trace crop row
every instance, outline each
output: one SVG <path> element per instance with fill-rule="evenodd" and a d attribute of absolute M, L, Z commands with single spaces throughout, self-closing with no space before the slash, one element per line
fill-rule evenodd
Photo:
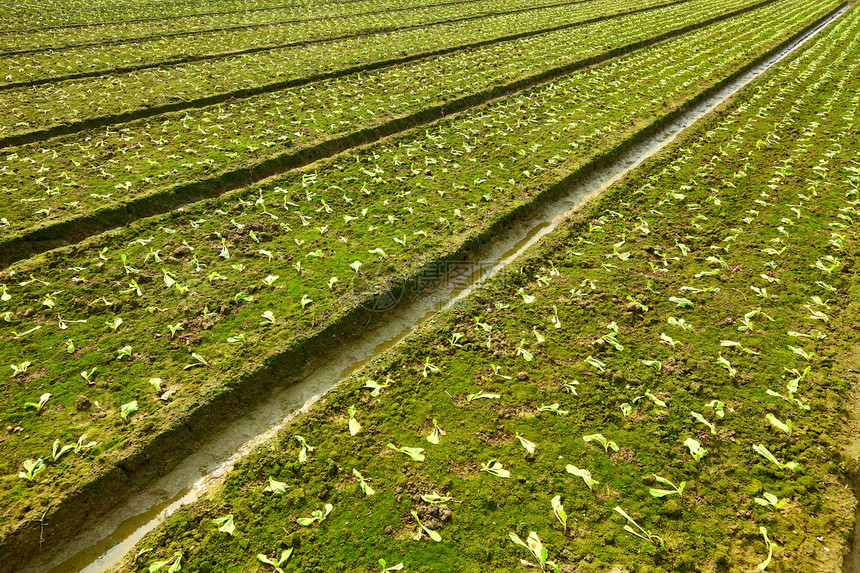
<path fill-rule="evenodd" d="M 438 123 L 429 129 L 394 138 L 212 202 L 143 221 L 69 249 L 53 252 L 14 266 L 0 274 L 2 308 L 0 361 L 14 366 L 11 381 L 3 390 L 2 417 L 12 429 L 2 447 L 18 455 L 0 460 L 2 499 L 7 508 L 6 528 L 28 521 L 49 497 L 55 503 L 82 474 L 93 478 L 167 428 L 176 417 L 225 391 L 231 384 L 346 315 L 370 292 L 386 288 L 468 243 L 582 166 L 607 153 L 759 56 L 788 34 L 780 20 L 763 22 L 748 14 L 672 40 Z M 52 442 L 75 443 L 84 433 L 95 445 L 82 456 L 61 457 L 33 483 L 16 477 L 25 459 L 47 458 Z M 729 44 L 715 40 L 728 35 L 738 40 Z"/>
<path fill-rule="evenodd" d="M 309 85 L 221 105 L 124 124 L 114 131 L 87 132 L 19 147 L 0 161 L 0 185 L 11 200 L 5 213 L 6 224 L 0 232 L 1 239 L 75 216 L 84 216 L 113 204 L 129 202 L 159 189 L 252 165 L 290 150 L 342 134 L 373 127 L 389 119 L 413 113 L 439 103 L 482 92 L 523 77 L 534 76 L 591 57 L 609 41 L 624 46 L 689 22 L 660 21 L 657 29 L 630 26 L 630 22 L 619 20 L 454 54 Z M 825 12 L 831 6 L 813 6 L 787 1 L 758 10 L 751 20 L 781 21 L 786 29 L 798 29 Z M 34 180 L 43 191 L 37 194 Z"/>
<path fill-rule="evenodd" d="M 90 48 L 101 50 L 109 46 L 121 46 L 123 52 L 133 49 L 141 51 L 138 61 L 158 61 L 163 54 L 187 54 L 191 56 L 221 51 L 308 41 L 388 30 L 394 30 L 452 21 L 462 21 L 494 14 L 533 10 L 572 2 L 568 0 L 538 3 L 527 0 L 484 0 L 480 2 L 431 4 L 427 6 L 417 6 L 407 11 L 375 10 L 347 15 L 341 18 L 324 17 L 318 18 L 297 18 L 288 10 L 266 22 L 239 24 L 212 22 L 204 28 L 188 31 L 174 28 L 166 31 L 144 31 L 138 35 L 108 37 L 90 41 L 77 30 L 70 34 L 67 42 L 62 42 L 59 38 L 47 46 L 35 47 L 10 44 L 9 51 L 0 55 L 5 58 L 22 55 L 32 55 L 51 51 L 56 58 L 60 52 L 69 51 L 86 56 L 86 50 Z M 156 57 L 146 57 L 151 45 L 155 51 Z M 128 59 L 117 60 L 128 64 Z M 207 38 L 214 34 L 218 39 Z"/>
<path fill-rule="evenodd" d="M 0 92 L 0 134 L 7 136 L 24 133 L 62 124 L 163 106 L 178 102 L 192 102 L 221 94 L 229 94 L 235 98 L 245 97 L 243 90 L 253 93 L 282 90 L 286 84 L 329 74 L 336 75 L 413 60 L 515 39 L 563 31 L 581 26 L 597 31 L 601 25 L 615 25 L 615 19 L 633 28 L 658 29 L 662 20 L 669 22 L 705 20 L 711 13 L 706 11 L 701 0 L 692 0 L 680 5 L 650 9 L 647 3 L 642 3 L 641 13 L 598 17 L 598 21 L 587 24 L 588 18 L 560 22 L 535 21 L 534 14 L 503 17 L 507 25 L 501 30 L 477 22 L 453 24 L 428 30 L 414 30 L 304 46 L 215 60 L 138 71 L 133 73 L 70 81 Z M 752 5 L 751 0 L 732 0 L 723 10 Z M 592 47 L 607 49 L 615 44 Z"/>
<path fill-rule="evenodd" d="M 426 34 L 432 35 L 452 27 L 461 28 L 467 35 L 472 28 L 496 35 L 522 30 L 524 26 L 532 25 L 538 28 L 616 12 L 618 3 L 605 0 L 584 3 L 574 0 L 563 2 L 547 2 L 545 7 L 499 9 L 500 15 L 494 15 L 493 5 L 515 4 L 521 0 L 488 0 L 488 4 L 444 6 L 409 13 L 375 14 L 346 19 L 320 20 L 220 33 L 159 39 L 143 43 L 98 46 L 0 57 L 0 66 L 8 83 L 83 73 L 107 73 L 118 67 L 159 65 L 163 60 L 174 61 L 179 53 L 183 59 L 201 58 L 213 55 L 219 58 L 225 53 L 289 48 L 307 43 L 324 42 L 396 31 L 417 29 Z M 624 5 L 656 4 L 658 0 L 625 0 Z M 472 16 L 457 17 L 461 13 L 477 10 Z"/>
<path fill-rule="evenodd" d="M 296 2 L 287 0 L 259 1 L 236 0 L 227 2 L 182 2 L 134 3 L 45 2 L 40 5 L 40 10 L 35 11 L 29 5 L 8 6 L 0 27 L 0 33 L 13 33 L 43 29 L 59 29 L 71 27 L 79 27 L 124 21 L 146 21 L 217 15 L 231 13 L 268 11 L 291 7 L 298 11 L 328 6 L 334 12 L 351 10 L 353 6 L 366 5 L 367 0 L 344 0 L 336 2 Z M 392 7 L 405 5 L 404 0 L 383 0 L 379 5 Z"/>
<path fill-rule="evenodd" d="M 133 38 L 184 33 L 204 33 L 208 30 L 246 26 L 266 25 L 286 21 L 297 21 L 313 19 L 341 19 L 384 12 L 392 14 L 419 10 L 437 6 L 455 7 L 459 5 L 485 4 L 485 0 L 450 0 L 446 1 L 406 5 L 402 2 L 376 2 L 366 1 L 347 4 L 316 4 L 300 6 L 292 5 L 272 7 L 262 10 L 217 12 L 179 18 L 171 17 L 156 20 L 148 19 L 102 23 L 89 27 L 72 26 L 67 28 L 55 28 L 0 34 L 0 50 L 46 49 L 52 46 L 67 46 L 71 44 L 87 44 L 97 42 L 119 42 L 126 38 Z"/>
<path fill-rule="evenodd" d="M 846 260 L 860 239 L 852 219 L 860 214 L 860 167 L 857 163 L 859 12 L 855 9 L 812 47 L 746 91 L 740 99 L 598 199 L 539 246 L 536 253 L 333 392 L 240 465 L 221 490 L 172 517 L 138 546 L 121 571 L 142 571 L 162 560 L 196 571 L 249 570 L 274 560 L 285 571 L 386 569 L 520 571 L 521 558 L 548 570 L 717 571 L 766 569 L 789 572 L 838 571 L 853 523 L 853 500 L 838 477 L 846 462 L 833 437 L 843 429 L 849 386 L 842 369 L 856 341 L 856 302 L 848 295 L 859 286 Z"/>

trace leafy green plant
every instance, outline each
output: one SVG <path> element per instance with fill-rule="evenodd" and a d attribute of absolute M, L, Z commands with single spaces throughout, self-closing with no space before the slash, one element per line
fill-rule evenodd
<path fill-rule="evenodd" d="M 334 507 L 330 504 L 325 504 L 324 510 L 314 510 L 311 515 L 311 517 L 297 519 L 297 523 L 302 526 L 307 527 L 313 525 L 315 522 L 320 523 L 325 520 L 332 511 Z"/>
<path fill-rule="evenodd" d="M 604 449 L 607 453 L 610 448 L 614 451 L 619 451 L 619 447 L 616 442 L 606 439 L 602 434 L 598 433 L 599 434 L 595 434 L 583 436 L 583 439 L 586 443 L 595 442 L 599 443 Z"/>
<path fill-rule="evenodd" d="M 61 447 L 61 443 L 59 439 L 56 439 L 52 445 L 52 457 L 53 461 L 56 461 L 66 453 L 71 450 L 75 447 L 72 443 Z"/>
<path fill-rule="evenodd" d="M 384 573 L 403 570 L 405 566 L 402 562 L 396 564 L 391 566 L 387 566 L 387 562 L 383 559 L 379 559 L 378 563 L 381 569 L 380 573 Z"/>
<path fill-rule="evenodd" d="M 652 474 L 656 481 L 661 484 L 669 486 L 671 489 L 649 488 L 649 493 L 656 498 L 661 498 L 670 495 L 677 494 L 680 498 L 686 485 L 685 481 L 680 482 L 680 486 L 677 486 L 667 479 L 655 474 Z"/>
<path fill-rule="evenodd" d="M 302 436 L 296 434 L 295 439 L 300 443 L 300 451 L 298 457 L 299 463 L 305 463 L 308 459 L 308 454 L 316 449 L 315 448 L 307 444 L 306 439 Z"/>
<path fill-rule="evenodd" d="M 171 564 L 166 573 L 176 573 L 181 571 L 181 563 L 183 556 L 183 552 L 177 551 L 169 560 L 152 562 L 149 567 L 147 572 L 154 573 L 160 570 L 166 565 Z"/>
<path fill-rule="evenodd" d="M 213 523 L 218 526 L 218 531 L 225 533 L 232 536 L 235 532 L 234 517 L 232 513 L 229 515 L 213 519 Z"/>
<path fill-rule="evenodd" d="M 486 472 L 497 477 L 502 478 L 510 478 L 510 473 L 508 470 L 504 469 L 502 464 L 495 459 L 492 459 L 485 463 L 481 463 L 481 467 L 480 471 Z"/>
<path fill-rule="evenodd" d="M 632 534 L 656 545 L 665 551 L 665 542 L 661 537 L 648 531 L 643 528 L 634 520 L 619 506 L 615 506 L 614 511 L 620 514 L 629 522 L 624 526 L 624 530 Z"/>
<path fill-rule="evenodd" d="M 82 434 L 74 445 L 74 450 L 76 454 L 79 454 L 98 445 L 95 441 L 86 442 L 87 434 Z"/>
<path fill-rule="evenodd" d="M 759 505 L 766 507 L 772 507 L 777 510 L 780 509 L 790 501 L 786 499 L 779 500 L 777 496 L 773 494 L 768 492 L 764 492 L 763 497 L 755 497 L 754 502 Z"/>
<path fill-rule="evenodd" d="M 435 418 L 432 420 L 433 428 L 430 434 L 426 438 L 427 441 L 433 444 L 438 445 L 440 442 L 440 437 L 446 433 L 439 427 Z"/>
<path fill-rule="evenodd" d="M 397 452 L 402 453 L 410 457 L 413 461 L 422 462 L 426 459 L 423 453 L 424 449 L 415 447 L 397 447 L 392 443 L 388 443 L 387 447 Z"/>
<path fill-rule="evenodd" d="M 529 534 L 525 543 L 515 532 L 510 532 L 509 536 L 512 542 L 527 549 L 534 557 L 537 561 L 542 571 L 545 571 L 547 566 L 551 567 L 556 572 L 560 571 L 559 567 L 553 562 L 548 560 L 548 551 L 543 545 L 536 532 L 532 531 Z"/>
<path fill-rule="evenodd" d="M 43 393 L 37 403 L 31 402 L 27 402 L 23 405 L 25 409 L 32 408 L 36 410 L 36 415 L 40 414 L 46 404 L 52 395 L 49 393 Z"/>
<path fill-rule="evenodd" d="M 449 496 L 445 496 L 441 495 L 434 491 L 432 494 L 421 494 L 419 498 L 428 503 L 435 504 L 443 504 L 453 500 L 453 497 Z"/>
<path fill-rule="evenodd" d="M 757 568 L 763 571 L 768 567 L 772 559 L 774 549 L 776 546 L 769 538 L 767 529 L 763 526 L 760 526 L 759 531 L 763 537 L 765 545 L 768 551 L 768 555 L 766 559 L 761 563 L 757 565 Z"/>
<path fill-rule="evenodd" d="M 554 515 L 562 525 L 565 532 L 566 528 L 567 515 L 562 506 L 561 501 L 561 496 L 557 494 L 551 501 L 551 505 Z"/>
<path fill-rule="evenodd" d="M 205 358 L 198 354 L 192 351 L 191 356 L 195 361 L 184 366 L 183 369 L 186 370 L 196 367 L 201 367 L 209 365 Z"/>
<path fill-rule="evenodd" d="M 371 496 L 375 494 L 375 490 L 367 483 L 371 480 L 365 478 L 357 469 L 353 468 L 352 473 L 359 481 L 359 486 L 363 493 L 367 496 Z"/>
<path fill-rule="evenodd" d="M 348 427 L 350 435 L 353 436 L 357 435 L 361 429 L 361 425 L 355 418 L 356 410 L 357 412 L 356 406 L 352 405 L 348 409 L 349 420 L 348 423 Z"/>
<path fill-rule="evenodd" d="M 491 393 L 487 393 L 480 391 L 475 394 L 471 394 L 467 395 L 466 399 L 467 403 L 477 399 L 500 399 L 500 394 Z"/>
<path fill-rule="evenodd" d="M 438 543 L 442 541 L 442 539 L 438 532 L 430 529 L 423 525 L 416 511 L 412 510 L 410 513 L 416 520 L 418 524 L 418 528 L 417 533 L 412 537 L 416 541 L 420 541 L 424 532 L 434 541 Z"/>
<path fill-rule="evenodd" d="M 710 422 L 701 414 L 697 412 L 691 411 L 691 416 L 701 423 L 708 427 L 712 435 L 716 435 L 716 430 L 714 425 Z"/>
<path fill-rule="evenodd" d="M 32 483 L 38 475 L 46 469 L 45 465 L 41 457 L 36 460 L 28 459 L 22 463 L 24 470 L 17 475 L 21 479 L 25 479 L 29 482 Z"/>
<path fill-rule="evenodd" d="M 546 405 L 542 404 L 538 409 L 539 412 L 543 412 L 547 411 L 552 412 L 559 416 L 567 416 L 569 413 L 569 411 L 560 409 L 559 403 L 552 403 L 554 404 Z"/>
<path fill-rule="evenodd" d="M 775 465 L 781 470 L 784 469 L 788 469 L 793 472 L 797 472 L 801 470 L 801 466 L 795 462 L 781 462 L 771 453 L 769 449 L 762 444 L 757 444 L 752 446 L 752 449 L 761 456 Z"/>
<path fill-rule="evenodd" d="M 269 483 L 263 491 L 271 492 L 278 495 L 282 495 L 286 494 L 287 489 L 287 485 L 286 483 L 274 480 L 272 477 L 269 477 Z"/>
<path fill-rule="evenodd" d="M 367 380 L 365 383 L 364 388 L 371 389 L 371 397 L 378 397 L 383 389 L 390 387 L 390 383 L 380 384 L 373 380 Z"/>
<path fill-rule="evenodd" d="M 518 433 L 515 433 L 515 437 L 521 445 L 530 455 L 534 455 L 536 450 L 536 444 L 533 442 L 523 437 Z"/>
<path fill-rule="evenodd" d="M 688 448 L 691 455 L 696 462 L 700 462 L 704 456 L 708 454 L 708 450 L 702 447 L 700 442 L 694 438 L 690 437 L 685 440 L 684 445 Z"/>
<path fill-rule="evenodd" d="M 285 562 L 286 563 L 292 554 L 294 548 L 289 548 L 282 551 L 280 555 L 277 559 L 272 559 L 264 554 L 258 554 L 257 559 L 261 562 L 269 565 L 273 567 L 275 573 L 285 573 L 281 567 Z"/>
<path fill-rule="evenodd" d="M 12 377 L 25 373 L 31 364 L 32 363 L 28 361 L 24 361 L 19 364 L 20 365 L 12 364 L 10 366 L 13 371 Z"/>
<path fill-rule="evenodd" d="M 792 421 L 790 419 L 786 419 L 784 423 L 777 418 L 774 414 L 768 413 L 766 416 L 767 421 L 774 427 L 782 431 L 789 436 L 791 436 L 793 427 Z"/>
<path fill-rule="evenodd" d="M 565 469 L 569 473 L 576 476 L 580 477 L 585 483 L 589 489 L 589 490 L 593 491 L 594 486 L 599 484 L 599 482 L 593 478 L 591 474 L 588 470 L 579 468 L 573 465 L 568 464 Z"/>
<path fill-rule="evenodd" d="M 121 405 L 120 416 L 127 424 L 129 416 L 138 410 L 138 403 L 135 399 L 134 401 Z"/>

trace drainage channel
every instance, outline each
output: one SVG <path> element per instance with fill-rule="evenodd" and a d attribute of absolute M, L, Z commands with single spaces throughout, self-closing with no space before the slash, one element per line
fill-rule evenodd
<path fill-rule="evenodd" d="M 847 10 L 845 6 L 799 40 L 746 73 L 690 110 L 672 124 L 634 146 L 611 165 L 595 172 L 571 188 L 559 199 L 538 209 L 514 223 L 507 234 L 478 253 L 465 265 L 456 265 L 437 285 L 388 311 L 390 315 L 382 325 L 370 330 L 336 357 L 304 379 L 276 393 L 264 404 L 238 418 L 165 476 L 157 480 L 75 538 L 50 562 L 36 558 L 20 573 L 103 573 L 118 563 L 145 535 L 178 509 L 198 499 L 221 484 L 236 462 L 289 424 L 296 415 L 306 411 L 326 392 L 413 332 L 437 313 L 451 306 L 517 259 L 542 237 L 556 228 L 575 210 L 610 186 L 674 140 L 678 135 L 767 70 L 788 56 L 815 36 Z"/>

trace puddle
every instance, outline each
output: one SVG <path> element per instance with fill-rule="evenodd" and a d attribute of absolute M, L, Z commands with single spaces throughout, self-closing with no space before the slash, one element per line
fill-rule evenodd
<path fill-rule="evenodd" d="M 637 144 L 610 166 L 595 172 L 567 191 L 565 195 L 516 222 L 511 229 L 468 262 L 455 264 L 435 287 L 391 309 L 384 323 L 368 332 L 308 377 L 276 393 L 265 403 L 233 421 L 199 450 L 184 460 L 167 475 L 157 480 L 65 545 L 63 550 L 50 561 L 35 559 L 20 573 L 102 573 L 119 562 L 141 538 L 179 508 L 194 501 L 220 484 L 236 462 L 288 424 L 295 415 L 306 410 L 323 394 L 374 358 L 395 345 L 440 311 L 465 297 L 483 282 L 510 264 L 545 235 L 553 230 L 571 213 L 671 142 L 687 128 L 768 69 L 792 53 L 846 11 L 845 7 L 821 25 L 790 46 L 744 74 L 656 134 Z"/>

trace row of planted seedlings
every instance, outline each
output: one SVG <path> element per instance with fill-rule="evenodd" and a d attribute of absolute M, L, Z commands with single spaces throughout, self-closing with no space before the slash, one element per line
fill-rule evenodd
<path fill-rule="evenodd" d="M 714 40 L 728 33 L 740 38 L 743 30 L 726 23 L 630 55 L 442 122 L 429 129 L 391 139 L 245 191 L 137 223 L 78 245 L 15 264 L 0 275 L 0 335 L 4 340 L 0 355 L 12 374 L 3 391 L 2 417 L 9 427 L 2 450 L 16 453 L 0 460 L 8 532 L 87 480 L 95 482 L 118 460 L 149 447 L 179 419 L 238 384 L 273 355 L 284 353 L 345 316 L 362 301 L 366 287 L 380 293 L 441 257 L 454 253 L 569 173 L 619 145 L 752 58 L 758 48 L 743 41 L 727 45 Z M 18 477 L 27 466 L 43 468 L 32 479 Z M 754 24 L 764 43 L 771 31 Z"/>
<path fill-rule="evenodd" d="M 622 45 L 638 41 L 648 30 L 636 29 L 628 39 L 616 33 L 616 26 L 603 25 L 594 30 L 569 31 L 558 35 L 559 48 L 546 55 L 550 48 L 537 37 L 308 85 L 226 104 L 141 120 L 96 133 L 89 131 L 14 148 L 0 162 L 0 185 L 12 199 L 0 225 L 0 238 L 14 238 L 45 225 L 87 215 L 112 204 L 133 203 L 135 199 L 191 181 L 222 175 L 285 153 L 301 153 L 301 149 L 341 135 L 367 129 L 453 99 L 482 93 L 484 101 L 493 97 L 492 87 L 545 73 L 594 55 L 580 40 L 599 34 L 590 45 L 599 47 L 611 36 Z M 755 48 L 756 55 L 792 36 L 835 5 L 803 6 L 793 0 L 786 0 L 732 19 L 716 28 L 717 32 L 736 31 L 735 41 Z M 714 32 L 699 32 L 700 43 L 710 41 Z"/>
<path fill-rule="evenodd" d="M 834 440 L 844 429 L 850 385 L 841 375 L 840 358 L 854 350 L 853 318 L 843 314 L 858 286 L 850 269 L 859 236 L 851 218 L 860 215 L 860 166 L 853 151 L 858 142 L 857 11 L 807 51 L 774 73 L 586 207 L 508 271 L 323 398 L 276 437 L 238 465 L 221 489 L 169 518 L 126 559 L 121 571 L 398 571 L 568 570 L 691 571 L 838 571 L 853 522 L 853 500 L 840 479 L 848 466 Z"/>
<path fill-rule="evenodd" d="M 112 22 L 176 18 L 182 18 L 210 13 L 270 10 L 276 8 L 292 5 L 296 10 L 324 5 L 346 9 L 357 1 L 353 0 L 345 2 L 299 2 L 288 0 L 276 0 L 258 1 L 238 0 L 210 2 L 172 2 L 168 3 L 148 2 L 85 2 L 65 0 L 53 0 L 40 4 L 41 10 L 35 11 L 24 5 L 10 5 L 4 20 L 0 25 L 0 33 L 13 33 L 20 30 L 52 29 L 76 26 L 95 26 Z M 381 5 L 403 5 L 402 0 L 388 0 Z"/>
<path fill-rule="evenodd" d="M 465 32 L 489 36 L 521 30 L 526 26 L 545 27 L 578 19 L 583 14 L 600 15 L 617 11 L 617 3 L 609 0 L 597 0 L 588 3 L 568 2 L 559 4 L 551 2 L 525 11 L 520 10 L 494 15 L 491 9 L 485 16 L 459 21 L 450 14 L 466 11 L 468 6 L 482 7 L 470 4 L 431 8 L 425 12 L 440 14 L 435 20 L 429 13 L 422 21 L 420 14 L 396 13 L 384 24 L 384 14 L 375 14 L 349 20 L 342 19 L 310 21 L 271 27 L 268 31 L 259 28 L 212 34 L 174 37 L 143 43 L 92 46 L 45 52 L 0 56 L 0 65 L 7 83 L 48 78 L 75 73 L 96 71 L 110 73 L 113 68 L 143 64 L 157 64 L 162 60 L 174 60 L 177 54 L 203 55 L 224 53 L 251 48 L 259 48 L 271 45 L 272 49 L 290 49 L 304 39 L 312 43 L 331 43 L 325 36 L 327 28 L 334 38 L 358 35 L 357 40 L 387 32 L 387 29 L 420 30 L 425 34 L 445 33 L 462 26 Z M 350 20 L 354 20 L 359 27 L 363 22 L 380 21 L 380 26 L 370 27 L 364 35 L 358 31 L 350 33 L 348 29 Z M 655 4 L 657 0 L 625 0 L 624 4 L 649 2 Z M 513 0 L 492 0 L 503 5 Z M 436 45 L 425 41 L 423 48 Z M 461 35 L 454 32 L 455 39 Z"/>
<path fill-rule="evenodd" d="M 586 18 L 550 23 L 549 30 L 543 25 L 529 25 L 524 15 L 518 16 L 516 25 L 501 31 L 481 27 L 475 36 L 474 23 L 450 25 L 443 37 L 438 30 L 417 30 L 260 53 L 235 58 L 141 71 L 130 75 L 100 77 L 0 92 L 0 102 L 5 103 L 0 113 L 4 136 L 23 134 L 68 122 L 102 117 L 164 105 L 177 100 L 188 101 L 191 108 L 201 98 L 228 93 L 236 99 L 244 99 L 253 94 L 244 94 L 241 90 L 281 91 L 286 80 L 308 83 L 321 74 L 348 75 L 345 70 L 388 62 L 404 57 L 417 60 L 442 55 L 437 51 L 456 50 L 483 52 L 481 42 L 500 45 L 498 57 L 506 62 L 511 56 L 504 46 L 517 46 L 526 51 L 533 41 L 545 41 L 549 48 L 571 53 L 565 42 L 578 41 L 581 56 L 600 53 L 619 45 L 603 34 L 605 30 L 619 34 L 621 38 L 643 39 L 708 18 L 716 12 L 725 13 L 750 3 L 736 0 L 706 7 L 698 0 L 687 4 L 614 18 L 584 25 L 578 24 Z M 95 93 L 101 98 L 97 104 L 92 101 Z M 521 31 L 527 37 L 519 38 Z"/>
<path fill-rule="evenodd" d="M 51 52 L 57 55 L 65 51 L 76 51 L 121 44 L 124 51 L 135 48 L 141 51 L 141 60 L 160 59 L 163 54 L 185 53 L 192 55 L 254 47 L 321 40 L 348 35 L 365 34 L 386 30 L 432 25 L 445 22 L 479 18 L 506 12 L 527 11 L 569 2 L 569 0 L 536 3 L 528 0 L 482 0 L 481 2 L 436 4 L 407 11 L 374 10 L 338 18 L 297 18 L 291 15 L 289 9 L 272 21 L 257 24 L 219 25 L 217 21 L 202 29 L 188 33 L 176 30 L 169 32 L 157 31 L 124 37 L 109 36 L 100 41 L 89 41 L 70 35 L 69 41 L 36 48 L 25 48 L 12 44 L 8 50 L 0 53 L 4 57 Z M 145 53 L 154 49 L 155 58 Z"/>
<path fill-rule="evenodd" d="M 145 37 L 159 34 L 194 33 L 216 28 L 264 25 L 288 21 L 297 21 L 327 18 L 331 19 L 352 18 L 384 11 L 392 14 L 422 10 L 435 6 L 453 6 L 474 4 L 490 6 L 498 10 L 499 5 L 486 3 L 482 0 L 451 0 L 407 5 L 400 1 L 392 2 L 364 1 L 360 2 L 299 5 L 281 4 L 264 9 L 226 11 L 222 9 L 216 12 L 206 11 L 201 15 L 142 19 L 125 19 L 112 22 L 101 22 L 96 25 L 84 27 L 74 24 L 66 28 L 32 29 L 0 34 L 0 51 L 16 51 L 24 49 L 47 49 L 53 47 Z M 534 3 L 506 3 L 502 8 L 534 5 Z M 468 7 L 465 12 L 456 15 L 463 15 L 471 12 Z"/>

